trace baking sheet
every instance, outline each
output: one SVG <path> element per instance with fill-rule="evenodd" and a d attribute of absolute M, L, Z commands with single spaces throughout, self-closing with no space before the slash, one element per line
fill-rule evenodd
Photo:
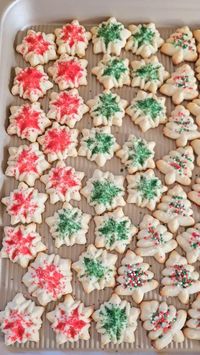
<path fill-rule="evenodd" d="M 66 343 L 58 347 L 55 341 L 55 336 L 44 314 L 43 317 L 43 324 L 40 334 L 40 341 L 37 343 L 29 342 L 23 345 L 18 344 L 11 347 L 13 349 L 69 349 L 84 350 L 101 349 L 100 338 L 95 329 L 95 324 L 92 323 L 90 340 L 86 341 L 81 340 L 75 344 Z M 122 127 L 112 127 L 112 132 L 121 146 L 124 143 L 130 134 L 141 136 L 150 141 L 152 140 L 156 142 L 155 153 L 155 160 L 159 159 L 171 150 L 175 148 L 175 141 L 168 139 L 162 135 L 163 126 L 150 130 L 145 133 L 141 132 L 138 126 L 134 125 L 130 118 L 126 115 L 123 121 Z M 14 264 L 5 258 L 2 262 L 1 286 L 0 309 L 4 309 L 6 303 L 12 299 L 16 293 L 22 291 L 26 297 L 36 300 L 29 295 L 26 288 L 21 281 L 23 275 L 26 271 L 21 268 L 18 264 Z M 55 248 L 53 240 L 49 232 L 49 228 L 44 222 L 40 225 L 38 225 L 37 230 L 41 235 L 44 242 L 48 248 L 48 253 L 56 253 L 65 258 L 70 258 L 74 262 L 90 243 L 94 243 L 94 221 L 91 221 L 86 245 L 75 245 L 71 247 L 62 246 L 60 249 Z M 107 288 L 101 291 L 94 291 L 88 295 L 84 292 L 81 284 L 78 280 L 74 271 L 72 283 L 74 297 L 83 301 L 87 305 L 94 305 L 96 310 L 102 303 L 110 298 L 112 292 L 112 288 Z M 87 87 L 80 87 L 79 92 L 85 101 L 93 97 L 104 89 L 103 87 L 91 73 L 91 68 L 95 66 L 102 57 L 102 55 L 94 55 L 92 52 L 92 45 L 91 42 L 86 53 L 86 58 L 89 62 L 88 67 L 88 83 Z M 123 343 L 117 346 L 111 343 L 104 347 L 107 350 L 136 351 L 148 351 L 151 347 L 146 332 L 142 327 L 140 320 L 135 334 L 137 339 L 134 344 Z M 66 159 L 66 164 L 73 166 L 77 170 L 85 172 L 85 177 L 83 181 L 83 186 L 93 174 L 94 169 L 97 168 L 96 164 L 83 157 Z M 144 214 L 149 213 L 147 209 L 142 209 L 132 204 L 127 204 L 124 208 L 125 215 L 128 215 L 136 226 L 141 222 Z M 195 351 L 199 350 L 199 344 L 195 341 L 186 340 L 180 344 L 174 343 L 170 344 L 166 351 Z M 108 161 L 102 169 L 104 171 L 108 170 L 117 175 L 126 175 L 126 171 L 118 158 L 114 157 L 112 160 Z M 184 306 L 175 298 L 168 298 L 160 297 L 157 289 L 144 295 L 145 300 L 157 299 L 160 300 L 165 300 L 169 303 L 173 304 L 178 308 L 188 308 Z M 130 102 L 138 90 L 133 87 L 125 87 L 118 89 L 112 89 L 122 97 Z M 6 196 L 19 184 L 14 178 L 9 178 L 5 177 L 1 195 Z M 161 270 L 165 267 L 156 262 L 152 257 L 147 258 L 143 258 L 151 265 L 151 270 L 155 273 L 154 278 L 160 281 Z M 80 202 L 71 201 L 72 205 L 80 207 L 84 212 L 89 213 L 94 216 L 94 212 L 93 208 L 89 206 L 84 196 Z M 46 204 L 46 210 L 43 216 L 43 221 L 61 207 L 62 203 L 51 205 L 48 200 Z M 175 69 L 170 58 L 160 53 L 157 53 L 158 57 L 171 74 Z M 83 128 L 89 128 L 94 125 L 88 113 L 84 117 L 76 126 L 80 131 Z M 29 27 L 37 31 L 51 32 L 56 28 L 62 25 L 42 25 Z M 48 100 L 51 91 L 59 91 L 56 84 L 53 89 L 49 90 L 44 99 L 40 100 L 43 108 L 47 113 L 48 109 Z M 9 146 L 17 146 L 21 144 L 29 144 L 27 140 L 22 140 L 14 136 L 9 139 Z M 161 35 L 165 40 L 174 29 L 174 28 L 159 28 Z M 16 53 L 16 66 L 24 67 L 27 66 L 21 55 Z M 3 208 L 2 218 L 4 226 L 10 224 L 10 218 L 6 213 L 5 208 Z M 14 46 L 20 43 L 26 31 L 18 31 L 15 41 Z M 171 99 L 166 98 L 168 116 L 175 106 L 171 103 Z M 3 170 L 4 172 L 7 164 L 8 154 L 7 146 L 4 150 Z M 200 218 L 200 213 L 197 208 L 193 203 L 194 216 L 196 223 Z M 35 187 L 39 189 L 41 192 L 45 192 L 45 186 L 40 181 L 36 181 Z M 13 97 L 12 105 L 20 105 L 25 101 L 17 97 Z M 131 60 L 138 58 L 131 53 L 123 51 L 122 56 L 127 57 Z M 14 68 L 9 68 L 11 79 L 9 84 L 12 88 L 14 73 Z M 54 309 L 56 303 L 54 301 L 45 308 L 47 312 Z M 156 174 L 164 183 L 163 175 L 156 170 Z M 135 237 L 129 247 L 134 250 L 135 246 Z M 193 175 L 193 182 L 196 175 L 200 172 L 195 168 Z M 5 129 L 8 125 L 8 121 L 9 111 L 6 116 Z M 135 306 L 130 296 L 125 298 Z M 117 266 L 119 266 L 122 256 L 118 255 L 118 261 Z M 196 263 L 196 268 L 199 272 L 199 263 Z M 51 64 L 45 65 L 45 70 Z M 190 188 L 183 188 L 187 191 Z M 3 233 L 0 234 L 2 239 Z M 184 253 L 179 249 L 182 254 Z"/>

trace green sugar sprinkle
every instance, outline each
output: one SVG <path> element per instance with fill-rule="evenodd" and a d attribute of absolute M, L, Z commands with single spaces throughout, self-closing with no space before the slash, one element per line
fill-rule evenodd
<path fill-rule="evenodd" d="M 87 257 L 84 257 L 84 263 L 85 271 L 86 275 L 90 277 L 94 277 L 98 280 L 102 279 L 104 276 L 107 270 L 102 264 L 100 261 L 91 259 Z"/>
<path fill-rule="evenodd" d="M 114 58 L 109 61 L 103 73 L 103 76 L 112 76 L 117 80 L 119 80 L 123 73 L 127 72 L 128 70 L 128 69 L 125 65 L 123 60 L 118 58 Z"/>
<path fill-rule="evenodd" d="M 106 24 L 104 23 L 102 24 L 101 24 L 98 30 L 97 35 L 98 37 L 102 38 L 105 44 L 106 48 L 107 49 L 110 42 L 116 42 L 117 40 L 121 40 L 121 34 L 120 34 L 123 28 L 124 27 L 120 24 L 116 23 L 110 23 Z"/>
<path fill-rule="evenodd" d="M 110 304 L 109 307 L 105 306 L 103 310 L 99 311 L 102 318 L 101 323 L 102 321 L 102 327 L 105 329 L 109 336 L 111 340 L 116 340 L 114 339 L 120 340 L 121 335 L 122 333 L 125 329 L 128 321 L 125 308 L 121 309 L 116 305 Z"/>
<path fill-rule="evenodd" d="M 137 42 L 138 47 L 142 46 L 142 45 L 146 44 L 148 45 L 153 43 L 153 39 L 155 35 L 155 33 L 149 28 L 143 25 L 142 25 L 137 32 L 132 35 L 133 39 Z"/>
<path fill-rule="evenodd" d="M 134 166 L 139 166 L 143 167 L 146 161 L 152 156 L 152 152 L 149 149 L 147 145 L 143 139 L 139 138 L 137 139 L 133 139 L 132 144 L 132 145 L 129 150 L 129 153 L 128 160 L 131 160 L 131 165 Z"/>
<path fill-rule="evenodd" d="M 109 154 L 111 149 L 115 143 L 114 138 L 111 134 L 105 133 L 100 133 L 96 132 L 94 138 L 89 138 L 85 140 L 86 143 L 88 148 L 91 152 L 92 155 L 97 154 Z"/>
<path fill-rule="evenodd" d="M 152 198 L 153 200 L 158 194 L 158 189 L 159 191 L 161 187 L 161 183 L 160 181 L 157 177 L 153 178 L 146 178 L 145 176 L 141 176 L 140 179 L 140 180 L 137 185 L 137 190 L 140 191 L 141 194 L 143 199 L 147 199 L 149 202 Z"/>
<path fill-rule="evenodd" d="M 127 240 L 130 230 L 128 225 L 126 224 L 129 224 L 127 220 L 118 221 L 112 218 L 108 218 L 110 219 L 106 220 L 101 228 L 99 228 L 99 232 L 106 240 L 106 244 L 110 245 L 109 246 L 113 245 L 116 241 L 120 241 Z"/>
<path fill-rule="evenodd" d="M 136 109 L 138 109 L 142 111 L 145 115 L 149 115 L 154 121 L 157 118 L 162 111 L 163 109 L 161 105 L 158 101 L 153 98 L 147 98 L 143 100 L 138 100 L 135 104 Z"/>
<path fill-rule="evenodd" d="M 57 227 L 56 230 L 59 234 L 59 237 L 62 238 L 70 237 L 75 233 L 81 229 L 81 223 L 80 216 L 77 210 L 75 209 L 71 209 L 67 208 L 69 209 L 63 209 L 59 212 L 58 213 L 58 221 L 56 227 Z"/>
<path fill-rule="evenodd" d="M 97 204 L 110 205 L 111 205 L 113 200 L 122 190 L 123 189 L 119 188 L 113 183 L 108 180 L 100 181 L 97 180 L 93 182 L 93 188 L 91 196 L 91 200 L 92 202 L 96 202 Z"/>
<path fill-rule="evenodd" d="M 107 118 L 108 120 L 113 115 L 118 112 L 121 112 L 121 110 L 119 107 L 118 103 L 116 102 L 117 98 L 116 96 L 111 93 L 104 93 L 99 96 L 99 98 L 100 102 L 98 106 L 94 111 L 95 112 L 102 115 L 102 116 Z"/>
<path fill-rule="evenodd" d="M 159 70 L 161 66 L 159 65 L 154 65 L 150 63 L 141 67 L 135 71 L 135 75 L 144 79 L 146 80 L 144 81 L 155 81 L 159 79 Z"/>

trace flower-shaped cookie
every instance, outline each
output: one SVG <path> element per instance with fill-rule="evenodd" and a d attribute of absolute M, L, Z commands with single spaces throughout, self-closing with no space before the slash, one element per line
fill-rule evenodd
<path fill-rule="evenodd" d="M 124 195 L 124 185 L 123 187 L 124 180 L 124 176 L 116 176 L 109 172 L 103 172 L 97 169 L 96 168 L 93 175 L 87 182 L 85 187 L 80 192 L 86 197 L 89 204 L 94 207 L 96 214 L 101 214 L 105 212 L 105 211 L 109 211 L 114 209 L 119 206 L 124 206 L 125 202 L 123 197 Z"/>
<path fill-rule="evenodd" d="M 199 273 L 195 271 L 194 266 L 188 264 L 187 259 L 183 257 L 176 251 L 172 251 L 169 258 L 166 262 L 166 266 L 162 271 L 163 278 L 161 280 L 162 287 L 160 293 L 162 296 L 169 297 L 178 297 L 181 303 L 186 304 L 189 302 L 189 296 L 196 293 L 200 292 L 200 286 Z"/>
<path fill-rule="evenodd" d="M 80 201 L 80 195 L 79 191 L 81 188 L 81 181 L 84 177 L 84 173 L 79 171 L 75 171 L 74 167 L 66 166 L 63 161 L 59 161 L 56 165 L 49 170 L 48 174 L 41 176 L 41 180 L 46 186 L 46 190 L 50 197 L 50 203 L 54 204 L 59 201 L 65 201 L 69 202 L 71 199 L 75 200 Z"/>
<path fill-rule="evenodd" d="M 51 89 L 53 86 L 52 82 L 49 81 L 49 76 L 45 73 L 42 65 L 39 65 L 35 67 L 30 67 L 22 68 L 16 67 L 15 70 L 15 74 L 12 90 L 11 88 L 11 93 L 14 95 L 19 95 L 21 98 L 30 100 L 32 103 L 38 101 L 38 99 L 42 97 L 46 94 L 47 90 Z"/>
<path fill-rule="evenodd" d="M 2 198 L 2 203 L 6 205 L 6 209 L 7 213 L 11 216 L 11 224 L 14 225 L 20 222 L 26 224 L 24 223 L 29 223 L 33 222 L 38 223 L 42 223 L 42 216 L 41 216 L 45 209 L 45 203 L 48 197 L 48 195 L 44 193 L 41 193 L 36 189 L 32 187 L 28 187 L 25 183 L 21 182 L 15 190 L 11 192 L 9 196 Z"/>
<path fill-rule="evenodd" d="M 36 224 L 32 223 L 26 226 L 20 225 L 13 227 L 8 227 L 8 226 L 4 228 L 4 237 L 2 243 L 3 246 L 1 250 L 0 254 L 2 258 L 9 258 L 12 262 L 17 263 L 22 267 L 25 268 L 27 267 L 30 260 L 34 259 L 37 254 L 42 251 L 46 250 L 46 246 L 42 243 L 40 234 L 36 232 Z"/>
<path fill-rule="evenodd" d="M 126 43 L 127 38 L 130 37 L 131 33 L 129 30 L 125 29 L 124 25 L 120 22 L 117 21 L 116 18 L 112 17 L 108 19 L 108 20 L 103 22 L 96 26 L 91 28 L 92 35 L 93 49 L 95 54 L 102 53 L 113 54 L 117 56 L 119 56 L 121 53 L 122 48 L 124 48 Z"/>
<path fill-rule="evenodd" d="M 58 93 L 56 92 L 52 92 L 50 96 L 49 109 L 47 116 L 48 118 L 56 120 L 58 123 L 67 125 L 71 128 L 73 128 L 77 122 L 81 120 L 83 116 L 89 109 L 87 105 L 85 105 L 83 99 L 79 94 L 77 89 L 70 89 L 72 90 L 65 91 Z"/>
<path fill-rule="evenodd" d="M 191 103 L 190 101 L 187 105 L 187 109 L 191 112 L 190 113 L 195 116 L 196 122 L 199 127 L 200 127 L 200 98 L 196 98 L 198 99 L 194 99 Z"/>
<path fill-rule="evenodd" d="M 167 187 L 162 185 L 161 180 L 157 177 L 152 169 L 150 169 L 144 172 L 139 172 L 133 175 L 127 175 L 128 187 L 127 186 L 128 191 L 128 195 L 127 202 L 135 204 L 140 207 L 145 207 L 152 211 L 156 208 L 156 203 L 161 199 L 162 193 L 166 191 Z"/>
<path fill-rule="evenodd" d="M 71 206 L 69 203 L 64 203 L 61 209 L 55 212 L 53 216 L 47 218 L 45 222 L 49 225 L 51 234 L 55 240 L 55 244 L 56 248 L 58 248 L 63 245 L 71 246 L 75 244 L 86 244 L 86 234 L 89 228 L 89 222 L 91 218 L 90 214 L 83 213 L 79 208 Z"/>
<path fill-rule="evenodd" d="M 80 147 L 78 152 L 79 156 L 86 156 L 88 160 L 93 161 L 100 167 L 104 166 L 108 160 L 112 159 L 114 153 L 118 150 L 120 146 L 116 142 L 116 138 L 111 132 L 111 128 L 107 126 L 107 127 L 98 128 L 84 129 L 82 131 L 82 137 L 80 143 Z"/>
<path fill-rule="evenodd" d="M 132 66 L 131 73 L 132 80 L 131 85 L 133 87 L 138 87 L 143 90 L 148 91 L 149 91 L 155 94 L 157 90 L 169 76 L 169 74 L 165 69 L 163 65 L 159 62 L 158 57 L 154 56 L 149 59 L 139 60 L 135 60 L 131 62 L 131 68 Z"/>
<path fill-rule="evenodd" d="M 94 221 L 96 226 L 95 231 L 96 238 L 95 241 L 95 247 L 100 248 L 105 247 L 107 250 L 116 251 L 123 254 L 127 246 L 131 241 L 133 237 L 137 232 L 137 229 L 128 217 L 124 215 L 122 208 L 117 208 L 112 212 L 108 212 L 101 216 L 95 216 Z"/>
<path fill-rule="evenodd" d="M 42 65 L 48 63 L 49 61 L 57 59 L 56 49 L 55 38 L 54 34 L 46 34 L 43 32 L 36 32 L 33 30 L 28 30 L 26 35 L 23 39 L 21 44 L 17 45 L 16 50 L 18 53 L 22 54 L 23 58 L 33 67 L 37 65 L 42 64 Z"/>
<path fill-rule="evenodd" d="M 48 72 L 51 77 L 52 77 L 54 81 L 58 86 L 60 90 L 63 90 L 71 88 L 77 88 L 82 85 L 87 85 L 87 72 L 86 68 L 89 62 L 85 59 L 79 59 L 76 57 L 69 56 L 66 54 L 62 54 L 59 59 L 54 62 L 53 65 L 48 68 Z"/>
<path fill-rule="evenodd" d="M 199 167 L 200 165 L 200 139 L 196 139 L 192 141 L 191 144 L 192 147 L 194 151 L 197 156 L 196 162 Z"/>
<path fill-rule="evenodd" d="M 133 122 L 141 128 L 142 132 L 145 132 L 151 128 L 158 127 L 159 124 L 166 122 L 167 119 L 166 114 L 165 97 L 159 97 L 151 93 L 147 93 L 144 91 L 138 91 L 137 96 L 131 101 L 131 105 L 126 109 L 126 113 L 130 116 Z"/>
<path fill-rule="evenodd" d="M 178 243 L 184 251 L 186 255 L 187 261 L 191 264 L 196 262 L 199 260 L 200 262 L 200 223 L 196 223 L 192 228 L 189 228 L 185 231 L 180 234 L 176 238 Z"/>
<path fill-rule="evenodd" d="M 188 311 L 189 319 L 186 323 L 186 327 L 184 330 L 184 334 L 186 337 L 187 338 L 193 340 L 200 340 L 200 294 L 199 294 L 196 299 L 191 305 L 191 306 Z"/>
<path fill-rule="evenodd" d="M 11 177 L 15 177 L 16 180 L 22 181 L 26 183 L 30 186 L 34 186 L 35 180 L 39 178 L 42 173 L 51 166 L 46 160 L 44 155 L 39 149 L 38 143 L 33 143 L 28 146 L 26 145 L 22 145 L 18 147 L 9 147 L 8 150 L 10 155 L 8 161 L 8 166 L 4 174 Z"/>
<path fill-rule="evenodd" d="M 108 301 L 101 304 L 100 308 L 93 313 L 92 317 L 97 324 L 96 325 L 97 332 L 101 334 L 101 342 L 102 346 L 103 346 L 109 343 L 120 344 L 123 342 L 130 343 L 135 343 L 135 336 L 134 334 L 137 327 L 137 320 L 140 312 L 138 308 L 132 307 L 130 303 L 125 300 L 121 300 L 119 296 L 114 293 Z"/>
<path fill-rule="evenodd" d="M 123 86 L 124 85 L 130 85 L 129 66 L 129 60 L 126 58 L 121 58 L 113 56 L 108 55 L 106 54 L 103 58 L 97 65 L 97 66 L 92 68 L 92 73 L 97 76 L 97 80 L 98 79 L 100 83 L 102 83 L 105 89 L 109 90 L 113 88 L 118 88 Z"/>
<path fill-rule="evenodd" d="M 163 44 L 164 40 L 160 37 L 160 34 L 156 28 L 154 23 L 150 23 L 148 24 L 139 24 L 138 26 L 134 25 L 129 25 L 129 30 L 131 31 L 131 35 L 127 42 L 126 46 L 126 50 L 131 50 L 133 54 L 140 55 L 144 58 L 148 58 L 149 57 L 157 52 L 159 47 Z"/>
<path fill-rule="evenodd" d="M 58 53 L 61 54 L 67 53 L 68 55 L 72 55 L 72 56 L 76 55 L 79 57 L 84 57 L 89 41 L 91 38 L 91 33 L 87 31 L 86 30 L 82 25 L 80 25 L 78 20 L 74 20 L 70 23 L 68 23 L 61 28 L 57 28 L 55 31 L 56 37 L 56 43 L 58 46 Z"/>
<path fill-rule="evenodd" d="M 64 302 L 58 304 L 53 311 L 47 313 L 46 316 L 48 320 L 52 323 L 51 326 L 56 335 L 56 342 L 58 345 L 63 344 L 67 342 L 76 342 L 79 340 L 89 340 L 90 337 L 89 330 L 91 322 L 91 318 L 90 317 L 93 311 L 93 307 L 85 307 L 81 301 L 76 300 L 75 301 L 71 295 L 66 295 L 64 301 Z"/>
<path fill-rule="evenodd" d="M 15 343 L 23 344 L 29 341 L 39 342 L 39 331 L 42 325 L 41 317 L 44 311 L 44 308 L 40 306 L 36 306 L 34 301 L 29 300 L 24 297 L 22 293 L 18 293 L 6 306 L 4 310 L 0 312 L 0 327 L 1 331 L 5 334 L 5 344 L 9 346 Z"/>
<path fill-rule="evenodd" d="M 128 141 L 124 143 L 121 149 L 117 151 L 116 155 L 120 158 L 122 163 L 126 166 L 127 169 L 129 174 L 132 174 L 138 171 L 147 170 L 145 169 L 152 168 L 152 170 L 155 166 L 154 159 L 153 161 L 154 156 L 154 152 L 155 142 L 148 142 L 144 139 L 140 137 L 137 137 L 133 135 L 128 136 Z"/>
<path fill-rule="evenodd" d="M 121 262 L 121 265 L 118 270 L 118 274 L 117 281 L 118 285 L 115 290 L 118 295 L 129 296 L 133 298 L 134 302 L 139 303 L 143 300 L 143 298 L 146 293 L 151 291 L 158 287 L 158 282 L 153 279 L 154 273 L 148 270 L 150 265 L 143 262 L 143 258 L 136 255 L 132 250 L 128 250 Z"/>
<path fill-rule="evenodd" d="M 117 255 L 112 254 L 103 249 L 97 249 L 94 245 L 90 244 L 87 248 L 87 250 L 80 255 L 78 260 L 72 264 L 72 268 L 76 271 L 79 280 L 82 284 L 83 288 L 86 293 L 89 293 L 96 289 L 97 290 L 101 290 L 107 287 L 114 287 L 115 283 L 115 279 L 116 269 L 115 264 L 117 260 Z"/>
<path fill-rule="evenodd" d="M 39 253 L 34 262 L 29 265 L 28 270 L 23 276 L 22 280 L 28 289 L 28 291 L 32 296 L 37 298 L 38 302 L 45 307 L 50 301 L 56 301 L 62 297 L 62 296 L 72 292 L 71 281 L 72 277 L 71 268 L 71 260 L 64 258 L 60 258 L 60 256 L 53 254 Z"/>
<path fill-rule="evenodd" d="M 194 203 L 199 206 L 200 206 L 200 178 L 198 178 L 200 177 L 196 178 L 195 184 L 192 185 L 192 191 L 189 191 L 188 194 L 188 198 Z"/>
<path fill-rule="evenodd" d="M 181 103 L 185 100 L 191 100 L 197 97 L 198 96 L 197 83 L 194 73 L 193 69 L 187 64 L 183 64 L 182 66 L 177 68 L 175 72 L 172 73 L 170 78 L 160 87 L 160 92 L 165 95 L 171 97 L 174 104 L 177 105 Z"/>
<path fill-rule="evenodd" d="M 160 263 L 164 263 L 166 258 L 166 254 L 174 250 L 177 246 L 177 242 L 173 238 L 173 233 L 168 232 L 167 228 L 163 225 L 156 219 L 149 215 L 145 215 L 139 226 L 140 230 L 137 236 L 137 247 L 135 250 L 136 254 L 142 256 L 152 256 Z"/>

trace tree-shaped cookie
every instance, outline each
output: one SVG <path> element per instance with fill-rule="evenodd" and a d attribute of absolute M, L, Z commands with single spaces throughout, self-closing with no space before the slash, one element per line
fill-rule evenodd
<path fill-rule="evenodd" d="M 192 264 L 199 260 L 200 262 L 200 223 L 196 223 L 192 228 L 189 228 L 180 234 L 176 238 L 178 243 L 184 251 L 185 252 L 188 263 Z"/>
<path fill-rule="evenodd" d="M 194 203 L 199 206 L 200 206 L 200 178 L 198 177 L 197 179 L 196 177 L 195 184 L 192 185 L 192 190 L 188 192 L 188 198 Z"/>
<path fill-rule="evenodd" d="M 200 340 L 200 294 L 199 294 L 196 299 L 191 305 L 191 307 L 188 311 L 189 319 L 186 323 L 186 327 L 184 330 L 184 334 L 186 337 L 187 338 L 193 340 Z"/>
<path fill-rule="evenodd" d="M 196 161 L 197 165 L 200 166 L 200 139 L 196 139 L 192 141 L 191 144 L 194 151 L 197 156 Z"/>
<path fill-rule="evenodd" d="M 117 281 L 118 285 L 115 290 L 118 295 L 129 296 L 133 298 L 134 302 L 139 303 L 143 300 L 143 298 L 146 293 L 151 291 L 158 287 L 158 283 L 154 278 L 154 273 L 149 270 L 149 264 L 143 262 L 143 258 L 137 255 L 130 250 L 128 250 L 121 262 L 121 265 L 118 270 L 118 274 Z"/>
<path fill-rule="evenodd" d="M 199 127 L 200 127 L 200 99 L 198 98 L 193 100 L 187 104 L 187 108 L 190 112 L 191 114 L 195 116 L 196 122 Z"/>

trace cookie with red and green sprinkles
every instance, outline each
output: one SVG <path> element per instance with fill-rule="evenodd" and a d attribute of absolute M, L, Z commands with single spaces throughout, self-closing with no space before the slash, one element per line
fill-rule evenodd
<path fill-rule="evenodd" d="M 184 251 L 185 252 L 188 263 L 192 264 L 198 261 L 200 261 L 200 223 L 198 223 L 194 225 L 194 226 L 187 229 L 178 235 L 176 239 L 178 243 Z"/>
<path fill-rule="evenodd" d="M 184 334 L 186 337 L 187 338 L 193 340 L 200 340 L 200 298 L 200 294 L 199 294 L 191 305 L 188 311 L 189 318 L 186 323 L 186 327 L 184 330 Z"/>

